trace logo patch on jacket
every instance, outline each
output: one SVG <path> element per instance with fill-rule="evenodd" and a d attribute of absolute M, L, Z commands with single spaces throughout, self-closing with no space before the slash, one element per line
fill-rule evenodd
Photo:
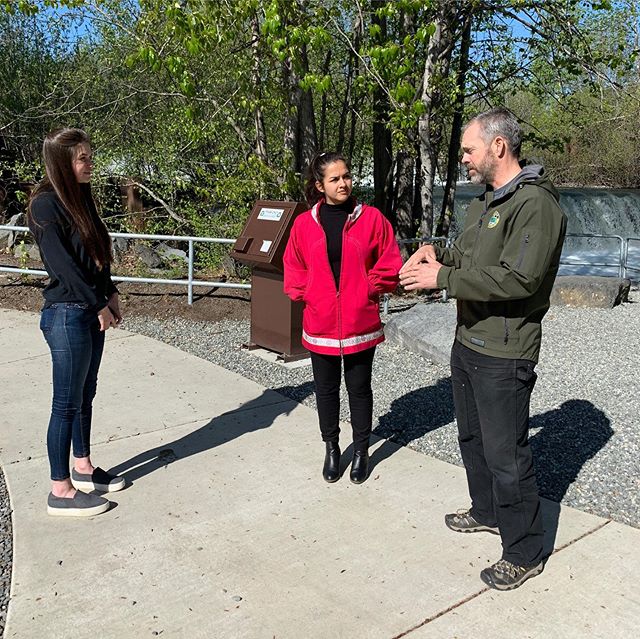
<path fill-rule="evenodd" d="M 491 229 L 497 226 L 500 221 L 500 213 L 497 211 L 495 211 L 490 218 L 488 223 L 487 228 Z"/>

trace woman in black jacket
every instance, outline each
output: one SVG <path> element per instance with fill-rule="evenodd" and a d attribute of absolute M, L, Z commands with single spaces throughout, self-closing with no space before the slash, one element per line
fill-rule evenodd
<path fill-rule="evenodd" d="M 48 514 L 67 516 L 92 516 L 108 510 L 110 502 L 101 496 L 80 491 L 112 492 L 124 488 L 125 480 L 93 466 L 90 457 L 90 436 L 93 399 L 96 391 L 97 376 L 103 350 L 106 329 L 118 326 L 121 321 L 117 291 L 110 277 L 111 245 L 107 229 L 98 215 L 91 191 L 92 151 L 87 133 L 78 129 L 64 128 L 53 131 L 44 138 L 43 153 L 46 177 L 33 189 L 28 209 L 28 224 L 35 237 L 50 280 L 43 293 L 45 300 L 40 326 L 51 352 L 53 367 L 53 401 L 47 436 L 47 448 L 51 471 L 52 489 L 48 497 Z M 69 473 L 69 455 L 73 444 L 74 466 Z"/>

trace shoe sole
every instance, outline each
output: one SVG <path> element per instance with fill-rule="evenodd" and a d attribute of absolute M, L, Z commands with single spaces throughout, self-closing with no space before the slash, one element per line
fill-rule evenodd
<path fill-rule="evenodd" d="M 357 481 L 350 477 L 351 484 L 352 483 L 358 485 L 363 484 L 368 478 L 368 474 L 366 477 L 361 480 Z"/>
<path fill-rule="evenodd" d="M 328 483 L 336 483 L 340 478 L 339 476 L 335 478 L 330 479 L 323 476 L 324 481 Z"/>
<path fill-rule="evenodd" d="M 71 482 L 74 488 L 78 490 L 82 490 L 84 492 L 90 492 L 94 490 L 106 493 L 121 491 L 126 485 L 125 479 L 121 477 L 121 481 L 105 485 L 106 484 L 98 484 L 91 482 L 77 481 L 72 479 Z"/>
<path fill-rule="evenodd" d="M 470 528 L 460 528 L 454 527 L 445 522 L 446 526 L 451 530 L 455 532 L 462 533 L 466 533 L 487 532 L 495 535 L 499 535 L 499 529 L 493 528 L 486 526 L 481 526 Z"/>
<path fill-rule="evenodd" d="M 528 573 L 517 583 L 510 585 L 496 584 L 491 578 L 483 572 L 480 573 L 480 577 L 485 584 L 491 588 L 501 591 L 513 590 L 519 587 L 529 579 L 538 575 L 543 571 L 545 565 L 542 564 L 537 567 Z"/>
<path fill-rule="evenodd" d="M 75 517 L 88 517 L 101 514 L 107 511 L 111 505 L 107 501 L 105 504 L 101 504 L 93 507 L 85 508 L 59 508 L 47 506 L 47 513 L 52 516 Z"/>

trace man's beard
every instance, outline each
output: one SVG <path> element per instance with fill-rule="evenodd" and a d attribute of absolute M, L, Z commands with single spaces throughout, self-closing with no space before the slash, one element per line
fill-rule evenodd
<path fill-rule="evenodd" d="M 469 178 L 473 184 L 489 184 L 493 183 L 495 176 L 497 163 L 497 159 L 492 151 L 488 151 L 487 154 L 482 163 L 475 167 L 475 174 Z"/>

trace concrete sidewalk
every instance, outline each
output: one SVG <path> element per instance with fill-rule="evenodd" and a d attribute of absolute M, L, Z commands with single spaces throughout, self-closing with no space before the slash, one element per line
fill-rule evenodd
<path fill-rule="evenodd" d="M 543 573 L 514 592 L 500 593 L 484 588 L 478 572 L 500 557 L 499 538 L 492 535 L 458 535 L 444 527 L 443 514 L 468 505 L 464 470 L 383 441 L 374 444 L 371 478 L 359 487 L 344 478 L 330 486 L 320 476 L 323 452 L 314 411 L 235 374 L 151 339 L 119 330 L 109 331 L 95 404 L 92 459 L 96 463 L 124 474 L 131 486 L 109 497 L 115 504 L 108 513 L 89 519 L 53 518 L 45 513 L 49 487 L 45 440 L 51 395 L 50 358 L 33 314 L 0 309 L 0 382 L 4 406 L 0 416 L 0 458 L 12 498 L 14 535 L 12 595 L 4 637 L 21 639 L 181 637 L 215 639 L 258 638 L 423 638 L 634 637 L 640 624 L 640 530 L 545 501 L 546 542 L 554 551 Z"/>

